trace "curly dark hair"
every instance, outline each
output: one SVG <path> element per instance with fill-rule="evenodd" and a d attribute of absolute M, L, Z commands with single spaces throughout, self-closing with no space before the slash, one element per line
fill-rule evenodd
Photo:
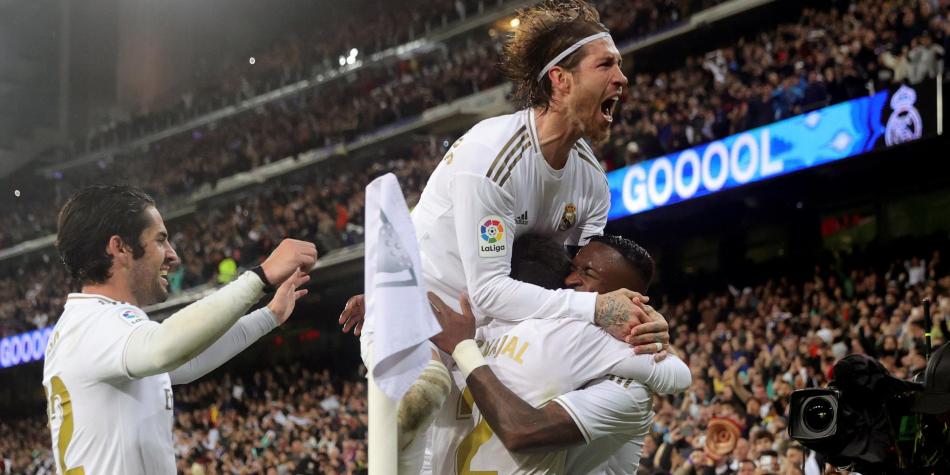
<path fill-rule="evenodd" d="M 532 284 L 551 290 L 563 288 L 565 279 L 570 272 L 571 266 L 571 260 L 563 245 L 547 237 L 535 234 L 526 234 L 517 238 L 514 242 L 511 257 L 511 268 L 510 275 L 513 279 Z"/>
<path fill-rule="evenodd" d="M 137 259 L 144 255 L 144 248 L 140 240 L 142 232 L 150 225 L 145 210 L 155 204 L 154 200 L 142 190 L 130 186 L 118 185 L 92 185 L 77 192 L 68 199 L 59 213 L 56 247 L 70 275 L 80 283 L 103 283 L 109 278 L 113 257 L 105 250 L 111 237 L 117 235 L 132 249 L 133 257 Z"/>
<path fill-rule="evenodd" d="M 643 279 L 646 286 L 649 287 L 654 275 L 655 269 L 655 263 L 653 258 L 642 246 L 631 240 L 618 235 L 603 235 L 591 237 L 590 242 L 598 242 L 612 247 L 619 252 L 633 269 L 640 274 Z"/>
<path fill-rule="evenodd" d="M 601 24 L 598 11 L 583 0 L 547 0 L 538 4 L 518 11 L 517 13 L 520 23 L 506 42 L 501 66 L 504 74 L 516 84 L 515 100 L 523 107 L 535 107 L 548 108 L 552 97 L 552 86 L 550 80 L 545 77 L 538 81 L 537 76 L 548 62 L 579 40 L 591 35 L 608 31 L 607 27 Z M 557 65 L 567 69 L 574 69 L 585 55 L 584 47 L 562 59 Z"/>

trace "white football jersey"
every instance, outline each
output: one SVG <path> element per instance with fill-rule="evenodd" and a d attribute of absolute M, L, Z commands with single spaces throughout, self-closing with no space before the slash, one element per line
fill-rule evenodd
<path fill-rule="evenodd" d="M 173 401 L 171 382 L 168 373 L 135 379 L 128 375 L 124 360 L 126 346 L 133 331 L 149 325 L 159 325 L 148 319 L 144 311 L 130 304 L 118 302 L 100 295 L 74 293 L 69 295 L 62 315 L 54 328 L 46 349 L 42 384 L 46 392 L 54 458 L 59 475 L 94 474 L 176 474 L 172 439 Z"/>
<path fill-rule="evenodd" d="M 412 214 L 427 287 L 456 310 L 460 293 L 469 292 L 481 326 L 485 322 L 480 315 L 489 315 L 495 319 L 512 322 L 530 319 L 573 317 L 593 321 L 596 294 L 569 290 L 549 290 L 509 278 L 512 245 L 517 235 L 528 233 L 540 234 L 569 245 L 584 245 L 590 237 L 603 233 L 610 201 L 606 176 L 586 143 L 580 139 L 573 147 L 564 168 L 555 171 L 541 154 L 533 110 L 527 109 L 512 114 L 488 119 L 477 124 L 453 144 L 431 176 Z"/>
<path fill-rule="evenodd" d="M 681 361 L 672 357 L 661 363 L 654 363 L 652 355 L 634 355 L 631 347 L 613 338 L 599 328 L 576 319 L 560 320 L 526 320 L 513 327 L 505 325 L 489 325 L 478 330 L 479 345 L 493 371 L 502 383 L 531 405 L 538 407 L 593 380 L 615 373 L 621 374 L 667 390 L 674 384 L 681 388 L 684 375 L 688 379 L 689 371 Z M 457 371 L 456 382 L 462 389 L 447 400 L 433 428 L 431 470 L 433 474 L 459 474 L 482 471 L 510 474 L 565 473 L 566 450 L 543 453 L 513 454 L 507 450 L 480 414 Z"/>
<path fill-rule="evenodd" d="M 568 449 L 566 463 L 566 474 L 597 474 L 616 475 L 637 473 L 645 437 L 649 434 L 654 415 L 652 408 L 652 393 L 647 386 L 635 380 L 610 375 L 590 384 L 586 388 L 561 395 L 554 399 L 571 416 L 583 435 L 587 444 Z"/>

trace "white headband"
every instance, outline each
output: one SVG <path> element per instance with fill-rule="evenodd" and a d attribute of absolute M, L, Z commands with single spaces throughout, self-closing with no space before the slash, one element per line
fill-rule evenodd
<path fill-rule="evenodd" d="M 610 32 L 601 32 L 581 39 L 552 59 L 541 71 L 537 77 L 537 81 L 541 81 L 546 74 L 561 61 L 566 57 L 587 44 L 602 38 L 610 38 Z"/>

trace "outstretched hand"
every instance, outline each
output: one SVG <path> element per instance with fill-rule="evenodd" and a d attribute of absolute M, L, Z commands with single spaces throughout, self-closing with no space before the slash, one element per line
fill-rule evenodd
<path fill-rule="evenodd" d="M 352 297 L 348 300 L 339 318 L 339 323 L 343 326 L 342 331 L 345 333 L 353 329 L 355 336 L 360 336 L 365 317 L 365 299 L 363 293 Z"/>
<path fill-rule="evenodd" d="M 463 294 L 460 299 L 460 306 L 463 314 L 456 312 L 442 301 L 439 297 L 432 292 L 428 292 L 428 296 L 433 312 L 442 328 L 442 332 L 429 339 L 444 352 L 452 354 L 459 342 L 469 339 L 473 339 L 475 335 L 475 318 L 467 295 Z"/>
<path fill-rule="evenodd" d="M 317 249 L 313 243 L 294 239 L 284 239 L 261 265 L 268 282 L 272 285 L 279 286 L 286 280 L 294 275 L 297 270 L 307 273 L 313 268 L 317 258 Z"/>
<path fill-rule="evenodd" d="M 300 287 L 306 284 L 310 279 L 309 274 L 297 270 L 291 277 L 287 279 L 279 286 L 270 302 L 267 305 L 276 318 L 279 326 L 288 320 L 294 309 L 296 301 L 308 293 L 308 289 L 300 289 Z"/>

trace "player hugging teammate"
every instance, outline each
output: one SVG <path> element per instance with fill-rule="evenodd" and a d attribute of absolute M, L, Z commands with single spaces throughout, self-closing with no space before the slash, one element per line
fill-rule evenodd
<path fill-rule="evenodd" d="M 606 178 L 589 144 L 608 139 L 613 115 L 627 80 L 620 68 L 621 56 L 595 9 L 581 0 L 547 1 L 518 12 L 520 24 L 506 43 L 503 68 L 517 86 L 516 98 L 525 108 L 515 113 L 481 121 L 457 140 L 432 174 L 412 215 L 419 244 L 426 286 L 446 307 L 446 313 L 459 313 L 459 295 L 468 293 L 477 327 L 500 335 L 522 322 L 537 320 L 574 321 L 603 334 L 595 325 L 618 340 L 624 340 L 639 353 L 658 353 L 662 360 L 669 337 L 666 320 L 646 305 L 647 298 L 627 286 L 604 293 L 582 288 L 546 288 L 515 279 L 510 275 L 515 238 L 529 233 L 547 238 L 562 246 L 576 248 L 603 234 L 610 202 Z M 466 435 L 478 430 L 474 438 L 483 443 L 495 436 L 488 425 L 457 413 L 465 398 L 459 388 L 473 369 L 463 362 L 479 359 L 479 349 L 461 344 L 463 354 L 457 366 L 447 353 L 433 353 L 433 360 L 401 402 L 399 412 L 400 473 L 419 473 L 426 437 L 421 436 L 436 413 L 433 431 Z M 463 464 L 456 452 L 436 451 L 432 445 L 452 442 L 430 437 L 423 471 L 435 473 L 464 473 L 470 470 L 500 470 Z M 348 304 L 341 322 L 359 312 L 359 305 Z M 453 368 L 451 385 L 443 362 Z M 363 338 L 372 339 L 373 328 L 365 328 Z M 551 393 L 541 399 L 549 400 L 561 393 Z M 431 457 L 434 451 L 445 454 L 439 459 Z"/>

